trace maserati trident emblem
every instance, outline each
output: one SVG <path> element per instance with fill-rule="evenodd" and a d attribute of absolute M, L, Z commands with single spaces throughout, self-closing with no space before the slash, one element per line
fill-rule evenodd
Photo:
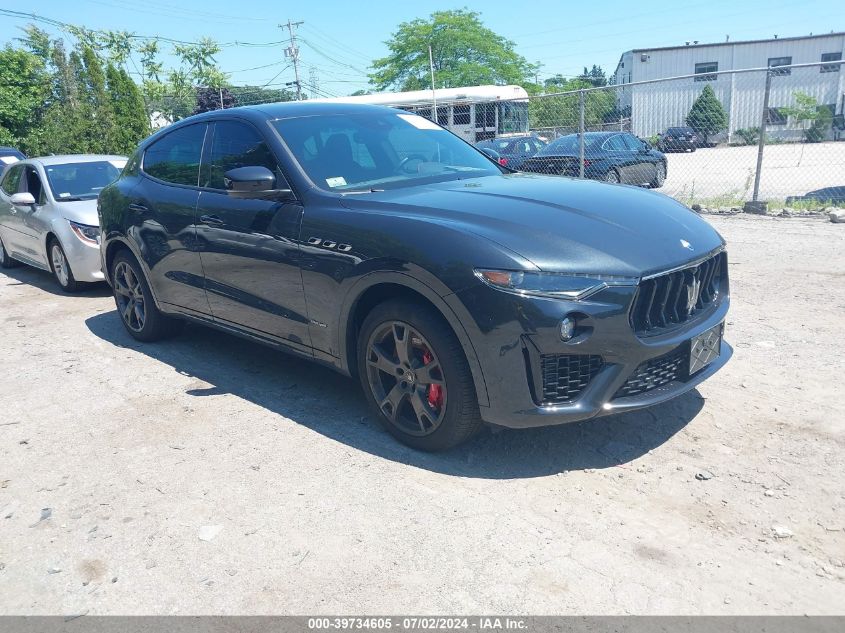
<path fill-rule="evenodd" d="M 682 239 L 680 239 L 680 243 L 682 247 L 688 249 L 688 250 L 693 251 L 694 249 L 690 242 L 686 240 Z"/>
<path fill-rule="evenodd" d="M 691 283 L 687 287 L 687 302 L 686 304 L 687 316 L 690 316 L 696 307 L 701 286 L 701 280 L 695 276 Z"/>

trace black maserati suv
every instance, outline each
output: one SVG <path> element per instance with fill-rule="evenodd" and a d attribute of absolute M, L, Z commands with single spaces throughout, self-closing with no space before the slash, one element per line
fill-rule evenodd
<path fill-rule="evenodd" d="M 431 121 L 409 113 L 382 107 L 331 103 L 289 103 L 230 109 L 194 116 L 162 130 L 141 144 L 117 181 L 104 189 L 99 198 L 102 264 L 127 331 L 139 341 L 153 341 L 174 333 L 186 319 L 282 348 L 358 378 L 381 422 L 397 439 L 422 450 L 445 449 L 467 439 L 484 424 L 523 427 L 563 423 L 645 407 L 686 392 L 724 366 L 733 351 L 722 337 L 729 296 L 725 241 L 705 221 L 673 199 L 643 189 L 547 175 L 514 173 Z"/>

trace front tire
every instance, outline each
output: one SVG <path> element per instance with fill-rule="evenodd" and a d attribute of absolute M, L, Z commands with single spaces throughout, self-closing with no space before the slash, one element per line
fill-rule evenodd
<path fill-rule="evenodd" d="M 392 300 L 375 307 L 364 321 L 358 336 L 358 373 L 367 399 L 383 426 L 399 441 L 418 450 L 437 451 L 457 446 L 477 433 L 482 425 L 472 375 L 458 339 L 443 318 L 430 307 L 418 302 Z"/>
<path fill-rule="evenodd" d="M 662 163 L 658 163 L 653 180 L 648 184 L 652 188 L 659 188 L 663 186 L 665 182 L 666 176 L 666 166 Z"/>
<path fill-rule="evenodd" d="M 621 181 L 619 173 L 616 169 L 610 169 L 605 175 L 604 182 L 612 184 L 619 184 Z"/>
<path fill-rule="evenodd" d="M 137 340 L 144 342 L 152 342 L 166 338 L 178 332 L 184 322 L 164 315 L 156 306 L 148 283 L 138 262 L 127 251 L 122 251 L 115 256 L 112 265 L 111 276 L 113 293 L 118 313 L 128 333 Z"/>
<path fill-rule="evenodd" d="M 63 249 L 57 240 L 52 239 L 49 244 L 48 248 L 50 257 L 49 259 L 54 278 L 61 289 L 67 293 L 75 293 L 82 289 L 83 285 L 75 280 L 66 256 Z"/>

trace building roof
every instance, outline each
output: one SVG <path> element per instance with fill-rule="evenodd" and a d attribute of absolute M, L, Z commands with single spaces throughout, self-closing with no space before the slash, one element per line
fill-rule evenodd
<path fill-rule="evenodd" d="M 845 32 L 832 32 L 830 33 L 800 36 L 751 40 L 742 40 L 708 43 L 703 43 L 662 47 L 632 49 L 630 52 L 635 53 L 672 50 L 719 46 L 729 46 L 751 44 L 777 42 L 783 42 L 841 36 L 845 35 Z"/>

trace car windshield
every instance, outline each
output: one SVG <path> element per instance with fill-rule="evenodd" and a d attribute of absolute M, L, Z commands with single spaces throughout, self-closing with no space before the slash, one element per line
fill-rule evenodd
<path fill-rule="evenodd" d="M 117 179 L 126 161 L 122 160 L 72 163 L 50 165 L 44 166 L 48 182 L 54 198 L 58 201 L 65 201 L 89 199 L 96 198 L 100 191 L 106 186 Z"/>
<path fill-rule="evenodd" d="M 341 191 L 393 188 L 438 181 L 480 177 L 503 173 L 488 158 L 462 140 L 423 117 L 407 113 L 378 112 L 364 114 L 299 117 L 276 120 L 272 123 L 312 181 L 322 188 Z"/>
<path fill-rule="evenodd" d="M 550 143 L 541 149 L 537 154 L 538 156 L 545 155 L 568 154 L 578 154 L 580 150 L 579 147 L 579 135 L 574 134 L 561 137 Z M 584 139 L 585 153 L 599 146 L 603 138 L 589 135 L 585 135 Z"/>
<path fill-rule="evenodd" d="M 667 132 L 669 134 L 677 134 L 675 135 L 684 134 L 688 134 L 693 132 L 692 128 L 685 127 L 683 128 L 669 128 Z"/>

